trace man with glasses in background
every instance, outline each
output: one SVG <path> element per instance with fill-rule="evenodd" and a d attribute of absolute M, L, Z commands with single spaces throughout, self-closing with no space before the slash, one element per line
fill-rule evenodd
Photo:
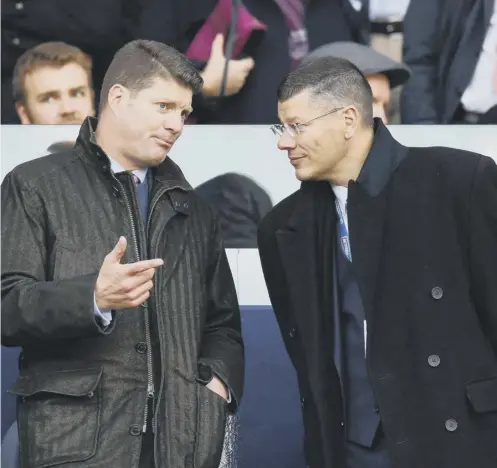
<path fill-rule="evenodd" d="M 414 468 L 423 467 L 452 468 L 494 468 L 497 457 L 497 263 L 497 167 L 493 159 L 474 153 L 448 148 L 408 148 L 395 141 L 379 118 L 372 118 L 372 91 L 364 76 L 354 65 L 342 58 L 323 57 L 301 65 L 284 79 L 278 90 L 278 112 L 282 124 L 272 126 L 280 149 L 286 152 L 302 188 L 278 204 L 259 225 L 258 244 L 262 266 L 271 302 L 289 355 L 297 373 L 305 431 L 305 454 L 309 468 Z"/>

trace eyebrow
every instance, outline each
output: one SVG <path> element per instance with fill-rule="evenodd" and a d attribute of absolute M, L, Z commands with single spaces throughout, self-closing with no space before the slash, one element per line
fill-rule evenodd
<path fill-rule="evenodd" d="M 84 91 L 89 88 L 88 87 L 84 85 L 79 86 L 74 88 L 70 88 L 69 91 L 72 92 L 80 91 Z"/>
<path fill-rule="evenodd" d="M 297 121 L 301 120 L 301 119 L 295 116 L 293 116 L 287 119 L 287 124 L 292 124 L 296 122 Z"/>
<path fill-rule="evenodd" d="M 60 95 L 60 91 L 58 90 L 52 90 L 50 91 L 44 92 L 40 94 L 37 96 L 37 100 L 41 101 L 49 97 L 56 97 Z"/>
<path fill-rule="evenodd" d="M 45 99 L 49 97 L 56 97 L 60 96 L 61 92 L 61 90 L 52 90 L 44 92 L 38 95 L 37 100 L 41 100 Z M 85 91 L 87 88 L 88 90 L 87 86 L 82 85 L 77 87 L 68 89 L 70 94 L 80 91 Z"/>

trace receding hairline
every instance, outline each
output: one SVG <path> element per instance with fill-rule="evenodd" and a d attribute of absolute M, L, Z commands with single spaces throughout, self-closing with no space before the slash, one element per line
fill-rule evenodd
<path fill-rule="evenodd" d="M 367 79 L 359 69 L 348 60 L 334 57 L 323 57 L 306 62 L 291 72 L 281 81 L 277 92 L 278 102 L 283 103 L 305 92 L 309 93 L 310 105 L 316 104 L 321 105 L 327 103 L 331 106 L 353 106 L 358 112 L 362 120 L 366 126 L 371 126 L 373 122 L 372 110 L 373 106 L 372 91 Z"/>

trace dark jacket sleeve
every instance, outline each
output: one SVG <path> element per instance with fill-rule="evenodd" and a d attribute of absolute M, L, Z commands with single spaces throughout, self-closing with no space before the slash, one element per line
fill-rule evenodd
<path fill-rule="evenodd" d="M 482 324 L 482 328 L 488 336 L 495 352 L 497 355 L 497 164 L 488 157 L 482 157 L 475 174 L 469 212 L 470 259 L 471 296 Z"/>
<path fill-rule="evenodd" d="M 401 99 L 401 115 L 403 124 L 436 124 L 438 120 L 436 106 L 437 74 L 439 55 L 438 50 L 440 46 L 438 37 L 440 12 L 444 4 L 441 0 L 413 0 L 410 4 L 404 19 L 404 33 L 403 56 L 404 62 L 411 68 L 412 74 L 404 86 Z"/>
<path fill-rule="evenodd" d="M 207 277 L 208 287 L 208 301 L 207 318 L 204 327 L 204 332 L 200 354 L 200 363 L 210 366 L 213 371 L 226 385 L 231 393 L 231 402 L 229 408 L 232 413 L 238 408 L 243 394 L 244 378 L 244 346 L 241 333 L 241 316 L 235 286 L 230 268 L 222 241 L 218 222 L 213 235 L 210 254 L 212 259 Z"/>
<path fill-rule="evenodd" d="M 115 321 L 108 329 L 104 329 L 97 323 L 94 313 L 94 290 L 98 273 L 60 281 L 47 281 L 47 271 L 49 262 L 46 214 L 39 200 L 13 172 L 6 176 L 1 186 L 2 224 L 1 250 L 2 256 L 1 291 L 2 344 L 8 346 L 26 346 L 48 340 L 61 340 L 93 335 L 110 333 Z"/>

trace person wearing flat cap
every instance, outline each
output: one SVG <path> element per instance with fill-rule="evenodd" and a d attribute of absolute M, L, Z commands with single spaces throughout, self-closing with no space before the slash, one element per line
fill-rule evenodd
<path fill-rule="evenodd" d="M 308 61 L 323 57 L 334 57 L 347 59 L 359 69 L 366 77 L 371 87 L 373 95 L 373 116 L 381 118 L 384 124 L 393 123 L 398 123 L 399 119 L 394 116 L 399 116 L 398 107 L 398 92 L 401 86 L 409 79 L 411 72 L 407 66 L 384 55 L 367 46 L 351 42 L 334 42 L 320 47 L 311 52 L 303 61 Z"/>

